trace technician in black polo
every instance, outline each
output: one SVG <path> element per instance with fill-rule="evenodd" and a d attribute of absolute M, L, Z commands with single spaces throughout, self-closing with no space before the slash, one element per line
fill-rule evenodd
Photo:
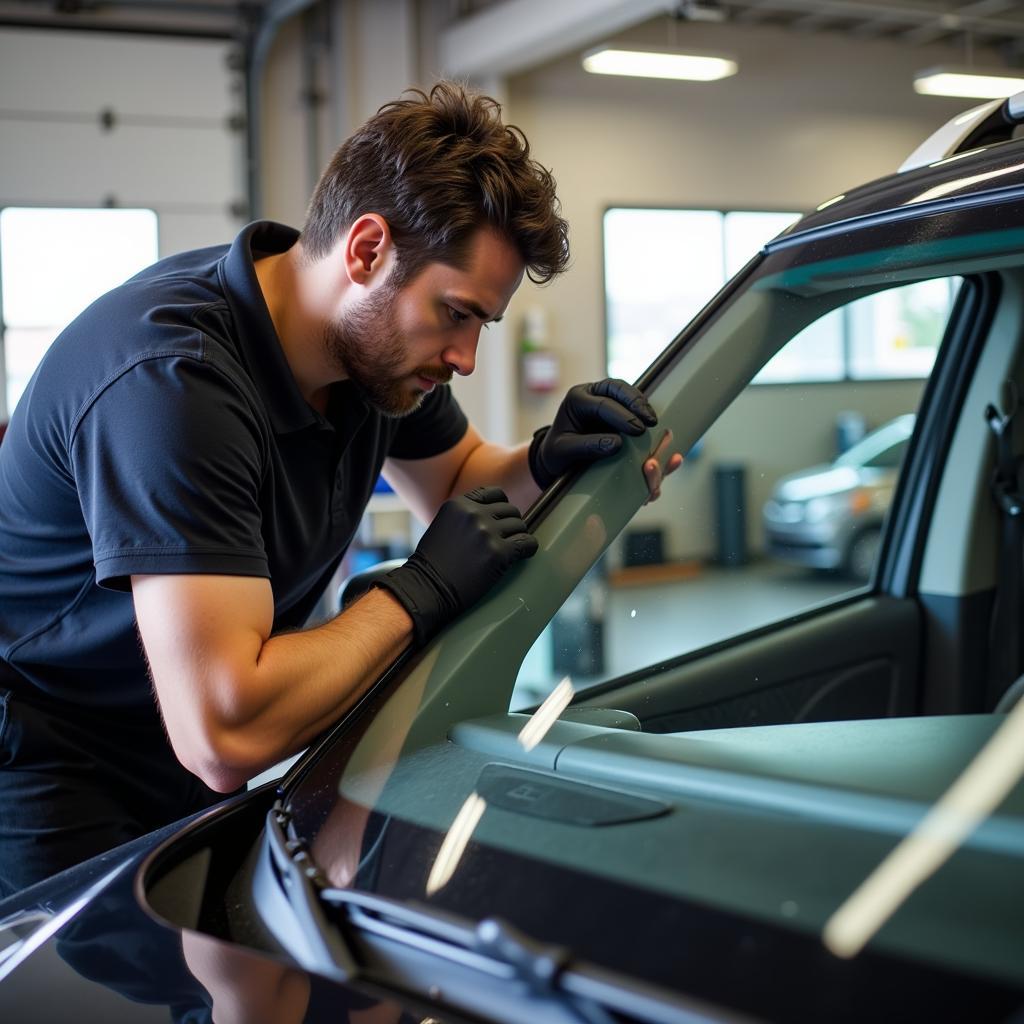
<path fill-rule="evenodd" d="M 656 421 L 642 394 L 622 382 L 606 381 L 570 390 L 553 424 L 519 449 L 488 445 L 467 421 L 445 383 L 473 369 L 482 324 L 500 317 L 525 273 L 544 281 L 563 270 L 569 253 L 552 180 L 501 122 L 496 103 L 446 84 L 386 106 L 340 148 L 317 188 L 303 233 L 265 222 L 248 226 L 230 246 L 190 252 L 162 261 L 93 303 L 55 342 L 23 395 L 0 450 L 0 892 L 9 892 L 200 808 L 302 747 L 341 715 L 406 645 L 424 641 L 486 592 L 508 567 L 537 549 L 517 511 L 571 466 L 609 454 Z M 410 559 L 344 614 L 317 628 L 301 628 L 351 540 L 381 470 L 430 526 Z M 661 474 L 653 461 L 644 470 L 655 497 Z"/>

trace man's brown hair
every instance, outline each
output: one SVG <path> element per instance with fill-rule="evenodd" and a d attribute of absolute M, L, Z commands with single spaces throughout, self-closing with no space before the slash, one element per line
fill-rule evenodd
<path fill-rule="evenodd" d="M 552 173 L 530 157 L 529 145 L 522 131 L 501 121 L 499 104 L 489 97 L 473 94 L 455 82 L 439 82 L 428 93 L 410 89 L 399 100 L 386 104 L 337 150 L 313 193 L 301 239 L 306 254 L 313 259 L 323 258 L 352 223 L 363 213 L 379 213 L 388 223 L 397 252 L 396 284 L 405 284 L 429 262 L 442 262 L 461 268 L 466 265 L 470 240 L 480 228 L 490 226 L 518 249 L 532 281 L 546 283 L 566 268 L 569 256 L 567 223 L 561 216 Z"/>

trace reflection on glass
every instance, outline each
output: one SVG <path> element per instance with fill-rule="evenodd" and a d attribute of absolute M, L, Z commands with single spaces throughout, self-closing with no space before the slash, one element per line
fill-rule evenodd
<path fill-rule="evenodd" d="M 838 956 L 851 957 L 856 955 L 906 900 L 914 890 L 943 865 L 985 819 L 992 815 L 1024 774 L 1024 701 L 1019 701 L 1009 716 L 954 783 L 915 828 L 889 855 L 827 922 L 823 934 L 825 945 Z"/>
<path fill-rule="evenodd" d="M 374 794 L 367 849 L 356 885 L 400 901 L 432 892 L 436 909 L 479 922 L 500 915 L 526 934 L 613 967 L 621 961 L 621 946 L 601 948 L 606 935 L 629 934 L 636 973 L 682 992 L 719 983 L 713 967 L 734 954 L 738 934 L 769 967 L 798 956 L 819 957 L 825 919 L 921 817 L 955 772 L 997 728 L 993 716 L 889 717 L 916 697 L 901 651 L 913 652 L 920 619 L 911 604 L 834 598 L 864 593 L 855 579 L 768 559 L 762 510 L 784 479 L 799 481 L 788 516 L 808 527 L 831 524 L 842 507 L 864 513 L 874 501 L 865 484 L 836 489 L 861 477 L 855 466 L 891 474 L 909 430 L 904 421 L 891 448 L 870 434 L 916 412 L 924 385 L 920 379 L 743 387 L 769 356 L 808 325 L 866 293 L 860 262 L 853 280 L 840 282 L 832 259 L 820 277 L 783 247 L 753 269 L 749 287 L 728 297 L 688 351 L 651 386 L 662 427 L 703 443 L 650 506 L 621 486 L 650 446 L 639 442 L 618 465 L 582 476 L 537 519 L 543 550 L 508 589 L 440 641 L 441 657 L 427 670 L 416 664 L 383 706 L 367 703 L 381 745 L 393 737 L 399 700 L 416 716 L 386 781 Z M 1005 819 L 985 823 L 928 889 L 878 937 L 880 955 L 854 967 L 833 963 L 844 996 L 863 998 L 865 976 L 908 983 L 903 995 L 937 995 L 931 981 L 958 970 L 1020 983 L 1019 926 L 1006 895 L 1018 889 L 1020 790 Z M 572 616 L 556 615 L 547 647 L 538 652 L 549 694 L 568 676 L 578 693 L 598 678 L 616 677 L 589 697 L 590 712 L 562 713 L 576 725 L 553 729 L 530 754 L 517 739 L 526 720 L 504 714 L 512 658 L 552 615 L 555 599 L 588 574 L 565 604 Z M 314 837 L 358 746 L 346 735 L 329 755 L 316 761 L 292 794 L 297 834 Z M 745 539 L 745 556 L 726 567 L 718 557 L 730 530 Z M 680 921 L 701 938 L 704 962 L 688 956 Z M 596 517 L 601 542 L 575 546 Z M 511 613 L 517 603 L 543 612 L 531 620 Z M 797 1017 L 788 1006 L 768 1013 L 775 1020 Z M 722 929 L 721 910 L 742 916 Z M 550 914 L 552 892 L 567 913 Z M 348 798 L 366 799 L 355 785 L 345 786 Z M 794 616 L 817 605 L 827 614 Z M 803 1016 L 829 1020 L 829 1009 Z M 587 673 L 562 666 L 572 659 Z"/>
<path fill-rule="evenodd" d="M 878 294 L 851 304 L 848 310 L 850 357 L 849 376 L 856 379 L 925 377 L 930 373 L 954 299 L 959 279 L 940 279 L 922 282 Z"/>
<path fill-rule="evenodd" d="M 431 897 L 449 882 L 459 864 L 471 837 L 479 822 L 486 808 L 486 801 L 474 792 L 465 801 L 444 838 L 429 875 L 426 885 L 426 894 Z"/>
<path fill-rule="evenodd" d="M 565 677 L 552 691 L 519 733 L 518 740 L 524 750 L 529 751 L 536 747 L 571 701 L 575 691 L 569 677 Z"/>
<path fill-rule="evenodd" d="M 754 379 L 754 383 L 788 383 L 806 381 L 839 381 L 845 376 L 844 355 L 844 310 L 836 310 L 813 323 L 798 334 L 771 359 Z"/>

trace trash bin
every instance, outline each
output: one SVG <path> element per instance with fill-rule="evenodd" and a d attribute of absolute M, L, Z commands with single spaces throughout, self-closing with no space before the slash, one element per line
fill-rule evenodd
<path fill-rule="evenodd" d="M 718 463 L 714 469 L 714 479 L 715 523 L 717 539 L 717 563 L 723 566 L 732 567 L 746 565 L 748 561 L 746 522 L 745 465 L 738 463 Z"/>
<path fill-rule="evenodd" d="M 867 433 L 867 424 L 866 419 L 860 412 L 850 411 L 844 411 L 837 414 L 836 421 L 836 444 L 837 454 L 841 455 L 865 437 Z"/>

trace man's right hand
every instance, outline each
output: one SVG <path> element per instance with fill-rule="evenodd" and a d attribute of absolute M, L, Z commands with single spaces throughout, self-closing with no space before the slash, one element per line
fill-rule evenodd
<path fill-rule="evenodd" d="M 413 619 L 416 642 L 422 644 L 455 617 L 476 603 L 512 565 L 533 555 L 538 547 L 536 539 L 529 533 L 519 511 L 498 487 L 482 487 L 443 504 L 407 562 L 387 575 L 377 584 L 393 594 Z"/>

